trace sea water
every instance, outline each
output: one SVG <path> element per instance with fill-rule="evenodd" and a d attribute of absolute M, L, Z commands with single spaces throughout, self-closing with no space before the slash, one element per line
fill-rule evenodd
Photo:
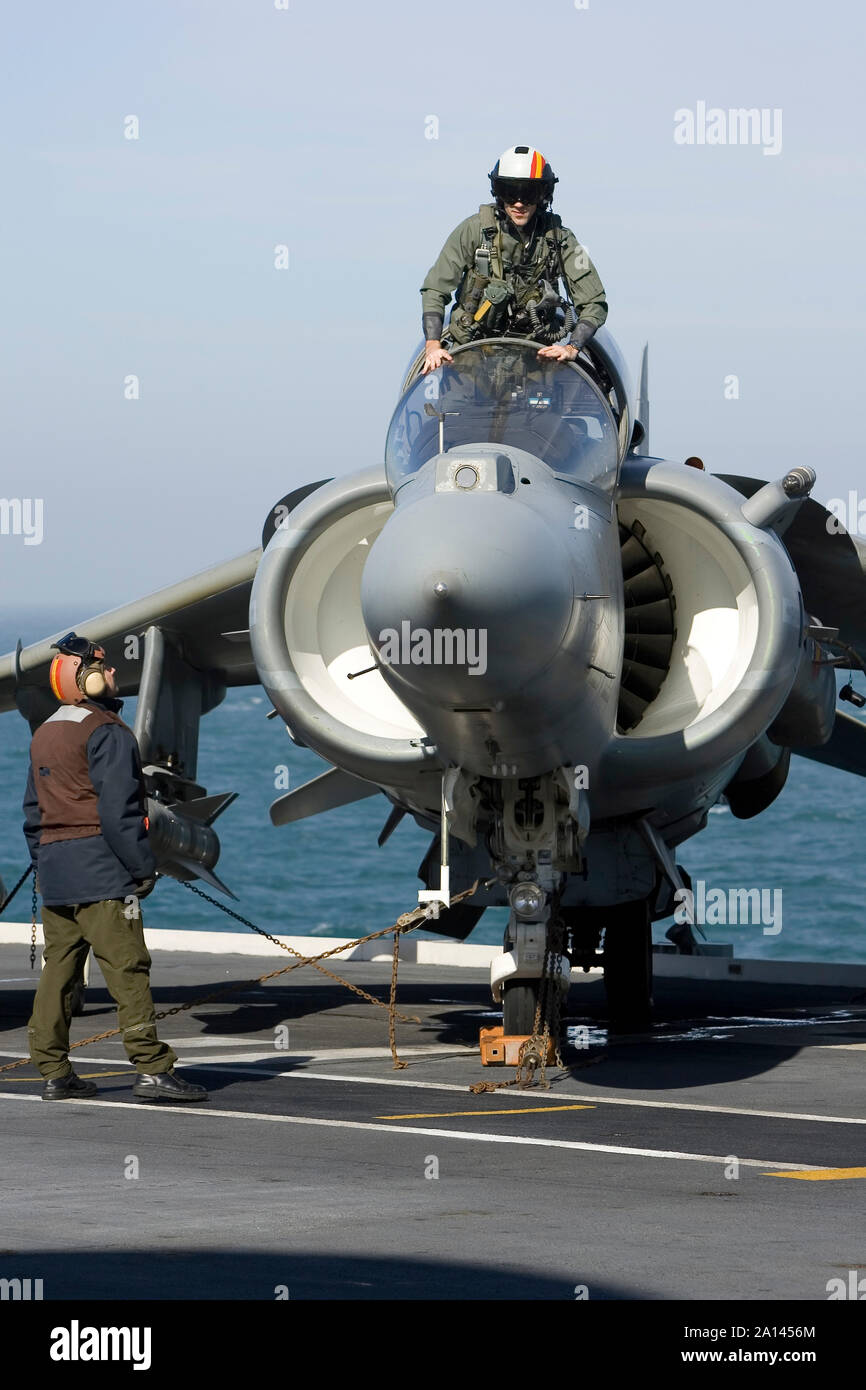
<path fill-rule="evenodd" d="M 278 829 L 271 825 L 267 809 L 286 787 L 295 788 L 327 768 L 313 752 L 293 746 L 280 719 L 267 720 L 270 704 L 259 686 L 229 690 L 223 703 L 201 720 L 198 779 L 211 792 L 236 791 L 239 797 L 215 824 L 223 847 L 216 871 L 241 900 L 228 904 L 271 933 L 352 937 L 386 927 L 417 904 L 417 871 L 431 838 L 407 815 L 382 849 L 375 843 L 391 807 L 382 794 Z M 704 901 L 733 902 L 735 890 L 757 890 L 781 907 L 780 920 L 733 922 L 723 913 L 723 925 L 706 925 L 709 940 L 732 943 L 737 956 L 866 962 L 866 917 L 863 896 L 866 831 L 866 780 L 794 756 L 786 790 L 765 813 L 751 821 L 737 821 L 724 804 L 712 809 L 706 829 L 677 850 L 677 859 L 704 888 Z M 15 712 L 0 715 L 0 873 L 9 889 L 28 862 L 21 824 L 30 734 L 26 722 Z M 246 929 L 172 880 L 163 879 L 143 906 L 146 927 L 236 931 Z M 27 613 L 11 619 L 8 609 L 0 620 L 0 653 L 13 649 L 19 632 L 26 644 L 68 625 L 63 613 Z M 480 943 L 501 942 L 507 912 L 496 908 L 486 912 L 468 940 Z M 6 920 L 29 921 L 29 884 L 5 913 Z M 671 920 L 654 925 L 654 939 L 661 941 Z M 122 714 L 132 724 L 136 701 L 128 699 Z"/>

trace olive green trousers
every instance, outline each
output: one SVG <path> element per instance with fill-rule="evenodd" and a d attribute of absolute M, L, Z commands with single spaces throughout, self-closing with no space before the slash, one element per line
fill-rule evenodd
<path fill-rule="evenodd" d="M 28 1028 L 30 1057 L 45 1079 L 61 1078 L 71 1071 L 68 1053 L 72 995 L 76 981 L 81 978 L 87 954 L 91 946 L 108 988 L 118 1007 L 118 1022 L 128 1059 L 140 1073 L 155 1074 L 172 1070 L 177 1054 L 157 1037 L 154 1007 L 149 982 L 151 959 L 145 943 L 140 911 L 129 919 L 125 914 L 123 900 L 115 899 L 79 905 L 43 907 L 44 964 Z"/>

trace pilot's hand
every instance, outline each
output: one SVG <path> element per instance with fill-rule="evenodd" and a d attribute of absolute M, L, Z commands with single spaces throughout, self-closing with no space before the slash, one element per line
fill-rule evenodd
<path fill-rule="evenodd" d="M 565 344 L 555 344 L 539 349 L 537 356 L 541 358 L 547 358 L 559 361 L 575 361 L 579 354 L 578 350 L 573 344 L 567 343 Z"/>
<path fill-rule="evenodd" d="M 452 362 L 453 358 L 441 345 L 438 340 L 428 340 L 425 345 L 425 358 L 421 373 L 422 375 L 438 368 L 445 362 Z"/>
<path fill-rule="evenodd" d="M 140 881 L 136 881 L 136 895 L 140 900 L 149 895 L 153 890 L 156 881 L 156 877 L 150 877 Z"/>

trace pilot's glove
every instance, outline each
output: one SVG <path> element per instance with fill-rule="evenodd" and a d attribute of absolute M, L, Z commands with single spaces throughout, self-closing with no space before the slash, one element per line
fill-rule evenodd
<path fill-rule="evenodd" d="M 579 350 L 594 336 L 596 330 L 596 325 L 583 320 L 577 324 L 571 336 L 570 344 Z"/>
<path fill-rule="evenodd" d="M 150 894 L 153 890 L 156 881 L 156 877 L 149 877 L 140 881 L 136 881 L 136 895 L 140 901 Z"/>

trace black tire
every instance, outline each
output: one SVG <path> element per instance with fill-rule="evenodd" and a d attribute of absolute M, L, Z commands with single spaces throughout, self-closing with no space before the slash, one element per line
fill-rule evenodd
<path fill-rule="evenodd" d="M 82 1016 L 85 1012 L 86 992 L 86 987 L 83 982 L 77 982 L 74 986 L 71 995 L 70 1007 L 71 1007 L 71 1016 L 76 1017 Z"/>
<path fill-rule="evenodd" d="M 610 1033 L 624 1034 L 646 1032 L 652 1027 L 652 940 L 648 904 L 642 901 L 620 905 L 610 910 L 606 920 L 604 946 L 604 978 L 608 1008 L 608 1029 Z"/>
<path fill-rule="evenodd" d="M 538 1001 L 540 980 L 514 982 L 505 985 L 503 995 L 503 1026 L 505 1036 L 527 1036 L 532 1035 Z"/>

